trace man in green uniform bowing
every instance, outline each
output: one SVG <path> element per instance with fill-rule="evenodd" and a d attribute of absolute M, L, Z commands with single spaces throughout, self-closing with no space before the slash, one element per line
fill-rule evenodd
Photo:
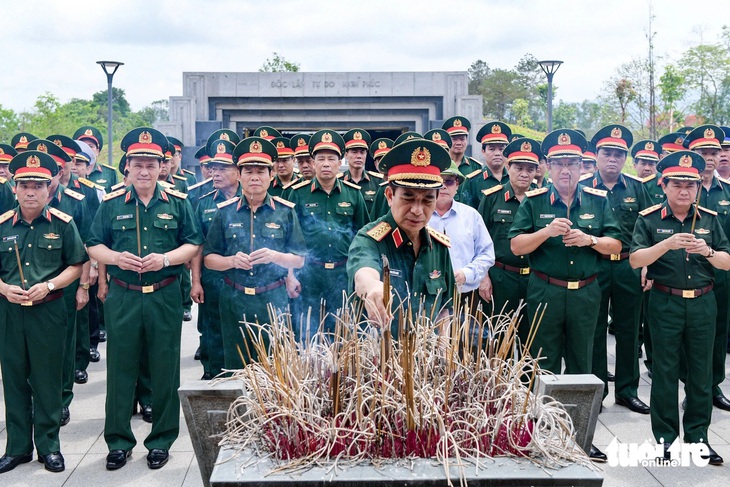
<path fill-rule="evenodd" d="M 38 458 L 48 471 L 59 472 L 65 469 L 64 459 L 60 451 L 59 433 L 62 407 L 62 366 L 68 329 L 65 304 L 62 289 L 78 279 L 87 256 L 72 217 L 46 205 L 50 180 L 59 171 L 56 163 L 46 152 L 26 151 L 15 156 L 8 167 L 16 182 L 18 208 L 6 212 L 0 216 L 0 236 L 2 244 L 0 255 L 0 314 L 3 318 L 3 338 L 0 342 L 0 356 L 5 404 L 7 443 L 5 453 L 0 459 L 0 474 L 32 460 L 34 446 L 38 453 Z"/>
<path fill-rule="evenodd" d="M 110 451 L 106 459 L 106 469 L 114 470 L 124 466 L 136 442 L 130 423 L 139 368 L 141 350 L 147 350 L 151 381 L 153 418 L 151 431 L 145 440 L 148 467 L 156 470 L 168 462 L 170 447 L 179 434 L 179 402 L 177 391 L 179 385 L 181 328 L 183 311 L 180 276 L 185 264 L 195 256 L 203 239 L 185 194 L 158 186 L 157 179 L 167 146 L 167 139 L 157 129 L 139 128 L 129 132 L 122 140 L 122 148 L 127 154 L 127 178 L 131 184 L 106 196 L 95 216 L 88 245 L 90 255 L 106 266 L 110 279 L 108 302 L 115 305 L 105 307 L 108 342 L 106 418 L 104 436 Z"/>

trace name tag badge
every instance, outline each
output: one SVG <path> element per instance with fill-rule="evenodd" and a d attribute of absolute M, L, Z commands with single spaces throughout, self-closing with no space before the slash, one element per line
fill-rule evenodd
<path fill-rule="evenodd" d="M 14 235 L 10 236 L 7 236 L 3 237 L 3 242 L 7 242 L 12 241 L 12 242 L 16 241 L 19 237 L 19 235 Z"/>
<path fill-rule="evenodd" d="M 318 207 L 318 203 L 305 203 L 305 208 L 314 208 Z"/>
<path fill-rule="evenodd" d="M 497 214 L 504 214 L 508 215 L 512 214 L 512 211 L 507 209 L 497 209 Z"/>
<path fill-rule="evenodd" d="M 117 222 L 118 221 L 135 218 L 133 214 L 127 214 L 125 215 L 118 215 L 116 218 Z"/>
<path fill-rule="evenodd" d="M 401 278 L 402 277 L 402 273 L 401 270 L 391 268 L 390 271 L 390 276 L 393 277 Z"/>
<path fill-rule="evenodd" d="M 658 233 L 656 234 L 673 234 L 673 230 L 671 229 L 663 229 L 657 228 L 656 232 Z"/>
<path fill-rule="evenodd" d="M 206 209 L 204 210 L 204 214 L 213 213 L 217 211 L 217 208 L 209 208 L 211 209 Z"/>
<path fill-rule="evenodd" d="M 541 214 L 538 216 L 542 219 L 551 218 L 555 218 L 555 214 Z"/>
<path fill-rule="evenodd" d="M 243 223 L 229 223 L 228 227 L 231 228 L 243 228 Z"/>

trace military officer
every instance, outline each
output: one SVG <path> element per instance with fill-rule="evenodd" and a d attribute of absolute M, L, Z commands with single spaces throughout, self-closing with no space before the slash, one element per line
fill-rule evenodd
<path fill-rule="evenodd" d="M 187 193 L 188 191 L 187 178 L 174 173 L 173 165 L 174 153 L 175 149 L 171 142 L 168 141 L 168 149 L 165 153 L 165 159 L 161 166 L 160 177 L 159 181 L 165 188 L 171 188 L 183 193 Z"/>
<path fill-rule="evenodd" d="M 0 352 L 5 403 L 7 441 L 5 454 L 0 458 L 0 474 L 32 460 L 34 445 L 40 462 L 51 472 L 62 472 L 66 467 L 60 450 L 59 432 L 62 406 L 62 367 L 67 329 L 66 308 L 62 290 L 80 277 L 82 265 L 87 259 L 82 242 L 71 216 L 46 205 L 50 180 L 58 173 L 58 165 L 47 153 L 27 150 L 13 158 L 9 167 L 16 181 L 18 208 L 5 212 L 0 218 L 0 235 L 4 244 L 0 257 L 0 309 L 4 315 L 2 348 Z"/>
<path fill-rule="evenodd" d="M 104 187 L 107 193 L 111 192 L 111 187 L 118 183 L 118 173 L 115 167 L 110 165 L 111 161 L 107 164 L 102 164 L 98 162 L 98 158 L 103 145 L 103 138 L 100 131 L 94 127 L 90 126 L 82 126 L 73 134 L 73 139 L 85 141 L 91 147 L 94 152 L 96 162 L 90 164 L 86 177 L 96 183 Z"/>
<path fill-rule="evenodd" d="M 192 204 L 194 207 L 202 196 L 209 193 L 214 190 L 210 172 L 207 167 L 207 163 L 211 157 L 209 153 L 211 149 L 210 144 L 214 141 L 219 140 L 230 141 L 235 145 L 240 142 L 240 138 L 237 133 L 229 129 L 220 129 L 213 132 L 206 141 L 206 145 L 197 151 L 195 156 L 200 161 L 201 171 L 205 180 L 188 188 L 188 193 Z"/>
<path fill-rule="evenodd" d="M 299 170 L 301 180 L 310 180 L 314 178 L 314 168 L 312 155 L 309 151 L 309 141 L 311 137 L 309 134 L 298 134 L 290 140 L 290 146 L 294 151 L 295 161 Z M 288 192 L 281 196 L 286 198 L 288 196 Z"/>
<path fill-rule="evenodd" d="M 717 173 L 720 178 L 726 179 L 730 179 L 730 127 L 722 126 L 724 135 L 720 137 L 721 149 L 720 153 L 718 157 Z"/>
<path fill-rule="evenodd" d="M 10 180 L 4 176 L 0 176 L 0 210 L 3 213 L 11 209 L 15 206 L 14 184 Z M 0 168 L 7 170 L 7 174 L 9 174 L 9 165 L 13 157 L 19 153 L 11 146 L 4 144 L 0 144 Z"/>
<path fill-rule="evenodd" d="M 4 180 L 12 186 L 14 182 L 8 168 L 10 162 L 15 155 L 17 155 L 17 151 L 10 145 L 6 144 L 0 144 L 0 177 L 0 181 Z M 1 185 L 6 183 L 0 183 Z"/>
<path fill-rule="evenodd" d="M 398 337 L 397 319 L 391 320 L 391 316 L 401 314 L 403 319 L 410 310 L 415 318 L 421 310 L 428 316 L 435 316 L 446 307 L 451 307 L 455 289 L 455 279 L 449 255 L 449 239 L 441 233 L 429 228 L 427 224 L 436 206 L 439 189 L 443 184 L 441 174 L 451 164 L 450 155 L 434 142 L 416 138 L 395 146 L 381 160 L 378 169 L 386 175 L 389 183 L 385 192 L 391 209 L 386 215 L 362 228 L 357 234 L 349 248 L 347 267 L 349 286 L 364 302 L 369 319 L 379 326 L 391 326 L 392 335 Z M 382 255 L 386 256 L 389 263 L 393 300 L 391 309 L 384 308 L 383 267 Z"/>
<path fill-rule="evenodd" d="M 323 323 L 324 332 L 334 332 L 335 313 L 342 305 L 344 292 L 347 288 L 347 250 L 356 233 L 367 222 L 369 217 L 359 186 L 336 178 L 344 147 L 344 140 L 337 132 L 330 130 L 320 130 L 311 136 L 309 147 L 314 160 L 315 176 L 311 181 L 303 181 L 293 186 L 287 199 L 296 204 L 295 208 L 307 246 L 307 260 L 297 277 L 301 284 L 303 312 L 305 317 L 300 328 L 300 337 L 305 340 L 314 335 Z M 306 316 L 311 308 L 311 319 L 306 323 Z"/>
<path fill-rule="evenodd" d="M 178 138 L 167 136 L 168 140 L 171 144 L 170 148 L 172 156 L 171 173 L 186 178 L 186 183 L 188 188 L 197 183 L 197 180 L 194 172 L 181 168 L 182 156 L 182 152 L 184 145 Z"/>
<path fill-rule="evenodd" d="M 17 152 L 21 152 L 27 150 L 27 146 L 29 142 L 33 140 L 39 138 L 32 134 L 25 132 L 21 132 L 13 136 L 11 140 L 11 144 Z"/>
<path fill-rule="evenodd" d="M 387 179 L 380 183 L 371 208 L 369 211 L 371 222 L 383 216 L 388 212 L 389 208 L 387 200 L 385 196 L 385 188 L 388 184 Z M 373 156 L 376 168 L 377 168 L 382 157 L 391 150 L 395 143 L 393 140 L 386 138 L 381 138 L 374 141 L 373 142 L 370 147 L 370 152 Z M 451 142 L 450 135 L 449 137 L 449 145 Z M 443 132 L 449 135 L 444 130 Z"/>
<path fill-rule="evenodd" d="M 371 139 L 370 135 L 363 129 L 350 129 L 343 136 L 345 143 L 345 157 L 349 168 L 344 172 L 342 177 L 345 181 L 349 181 L 359 186 L 362 195 L 365 201 L 368 212 L 371 211 L 379 186 L 383 181 L 383 175 L 373 171 L 369 171 L 365 170 L 365 164 Z"/>
<path fill-rule="evenodd" d="M 224 273 L 220 299 L 220 314 L 225 366 L 229 369 L 237 369 L 260 359 L 252 343 L 251 334 L 258 334 L 259 330 L 248 324 L 241 330 L 240 322 L 263 324 L 269 322 L 269 304 L 275 309 L 286 309 L 288 302 L 285 279 L 289 269 L 299 268 L 304 264 L 305 244 L 293 204 L 279 197 L 272 197 L 267 192 L 273 164 L 277 157 L 277 151 L 274 145 L 262 137 L 249 137 L 239 142 L 233 153 L 233 159 L 240 168 L 241 195 L 218 204 L 218 211 L 212 220 L 204 250 L 205 266 L 212 270 Z"/>
<path fill-rule="evenodd" d="M 154 469 L 164 466 L 169 459 L 169 449 L 179 433 L 179 401 L 178 397 L 182 308 L 180 276 L 185 264 L 195 256 L 203 239 L 185 194 L 169 189 L 163 189 L 156 183 L 167 146 L 167 139 L 157 130 L 143 127 L 130 131 L 122 140 L 122 149 L 127 155 L 127 177 L 131 185 L 106 196 L 94 219 L 88 249 L 91 256 L 106 265 L 110 280 L 108 300 L 116 305 L 105 307 L 108 342 L 106 418 L 104 436 L 110 451 L 106 459 L 106 468 L 112 470 L 122 468 L 136 443 L 130 424 L 141 350 L 146 350 L 150 366 L 153 418 L 151 431 L 145 440 L 148 467 Z"/>
<path fill-rule="evenodd" d="M 394 144 L 394 141 L 388 138 L 379 138 L 372 142 L 369 149 L 372 156 L 374 160 L 375 166 L 377 167 L 382 157 L 390 151 Z"/>
<path fill-rule="evenodd" d="M 482 166 L 478 161 L 471 157 L 466 156 L 465 152 L 469 143 L 468 137 L 471 126 L 469 120 L 461 116 L 455 116 L 448 119 L 443 123 L 441 128 L 447 132 L 450 136 L 452 141 L 452 145 L 449 151 L 450 157 L 457 165 L 459 169 L 465 176 L 477 170 L 481 170 Z"/>
<path fill-rule="evenodd" d="M 260 137 L 266 140 L 271 141 L 278 137 L 282 137 L 282 134 L 276 129 L 270 126 L 261 126 L 253 131 L 252 136 Z"/>
<path fill-rule="evenodd" d="M 678 380 L 681 376 L 678 357 L 685 354 L 687 367 L 685 385 L 687 405 L 682 419 L 685 443 L 707 443 L 712 409 L 712 351 L 716 325 L 716 300 L 713 294 L 713 279 L 716 269 L 723 272 L 730 269 L 730 246 L 715 212 L 694 205 L 699 188 L 700 174 L 705 168 L 705 162 L 699 154 L 687 151 L 678 151 L 664 157 L 657 166 L 662 175 L 661 185 L 666 195 L 666 200 L 643 211 L 637 221 L 633 236 L 630 261 L 634 268 L 648 267 L 648 278 L 654 280 L 649 299 L 649 322 L 654 347 L 662 352 L 653 355 L 651 396 L 651 425 L 656 441 L 665 444 L 665 456 L 669 455 L 668 448 L 679 435 Z M 709 452 L 705 457 L 712 464 L 721 464 L 724 460 L 707 444 Z"/>
<path fill-rule="evenodd" d="M 593 174 L 596 170 L 597 159 L 595 146 L 589 142 L 587 148 L 582 157 L 581 175 L 589 174 Z"/>
<path fill-rule="evenodd" d="M 642 178 L 642 181 L 652 203 L 657 204 L 664 201 L 664 194 L 659 184 L 659 179 L 656 168 L 660 158 L 659 151 L 660 145 L 658 141 L 648 140 L 643 140 L 634 144 L 631 150 L 631 154 L 638 177 Z"/>
<path fill-rule="evenodd" d="M 508 178 L 503 151 L 509 141 L 511 130 L 507 125 L 501 122 L 494 121 L 486 124 L 480 129 L 477 135 L 477 140 L 481 143 L 482 151 L 485 161 L 485 166 L 466 175 L 467 180 L 460 189 L 459 200 L 464 203 L 474 208 L 478 207 L 483 191 L 499 184 Z"/>
<path fill-rule="evenodd" d="M 276 137 L 270 141 L 275 145 L 278 156 L 273 168 L 275 172 L 268 190 L 269 194 L 273 196 L 280 196 L 299 180 L 294 171 L 294 150 L 291 148 L 290 139 L 283 137 Z"/>

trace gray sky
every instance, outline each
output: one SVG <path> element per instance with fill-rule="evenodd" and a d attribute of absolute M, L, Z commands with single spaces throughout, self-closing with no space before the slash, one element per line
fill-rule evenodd
<path fill-rule="evenodd" d="M 124 0 L 78 1 L 3 0 L 0 9 L 0 57 L 3 61 L 3 73 L 0 77 L 0 105 L 20 111 L 31 108 L 38 95 L 49 91 L 65 102 L 74 97 L 89 99 L 94 92 L 106 89 L 106 78 L 95 61 L 105 59 L 125 62 L 114 78 L 114 86 L 124 89 L 133 109 L 139 109 L 153 101 L 182 93 L 182 71 L 257 71 L 273 51 L 301 65 L 301 71 L 466 71 L 472 62 L 480 58 L 493 67 L 512 68 L 527 51 L 540 59 L 558 59 L 566 61 L 555 76 L 556 99 L 579 101 L 600 96 L 602 84 L 620 64 L 647 53 L 649 0 L 457 0 L 432 2 L 428 0 L 313 1 L 171 0 Z M 728 0 L 704 0 L 697 2 L 654 0 L 655 51 L 661 63 L 675 61 L 686 48 L 701 42 L 717 42 L 723 23 L 730 23 Z"/>

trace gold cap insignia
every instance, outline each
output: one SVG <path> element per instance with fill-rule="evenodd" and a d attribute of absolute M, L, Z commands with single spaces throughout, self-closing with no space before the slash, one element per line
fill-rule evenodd
<path fill-rule="evenodd" d="M 4 151 L 1 147 L 0 149 L 0 155 L 6 154 L 5 153 Z"/>
<path fill-rule="evenodd" d="M 46 145 L 42 143 L 37 146 L 37 150 L 41 152 L 48 153 L 48 149 Z"/>
<path fill-rule="evenodd" d="M 683 141 L 683 138 L 682 137 L 678 137 L 675 141 L 675 144 L 680 145 L 682 145 Z"/>
<path fill-rule="evenodd" d="M 415 166 L 426 166 L 430 165 L 431 155 L 429 150 L 420 147 L 413 151 L 411 158 L 411 164 Z"/>
<path fill-rule="evenodd" d="M 686 155 L 680 159 L 679 164 L 680 167 L 687 168 L 692 167 L 692 160 L 690 156 Z"/>
<path fill-rule="evenodd" d="M 144 131 L 140 133 L 139 138 L 139 143 L 144 144 L 151 144 L 152 142 L 152 138 L 151 134 L 147 131 Z"/>
<path fill-rule="evenodd" d="M 28 141 L 26 135 L 25 137 L 24 135 L 20 137 L 19 142 L 22 143 L 27 144 Z"/>
<path fill-rule="evenodd" d="M 520 147 L 521 152 L 532 152 L 532 146 L 530 142 L 523 142 L 521 145 L 521 149 Z"/>
<path fill-rule="evenodd" d="M 622 132 L 620 128 L 616 127 L 612 129 L 611 133 L 611 137 L 614 138 L 621 138 L 622 136 Z"/>
<path fill-rule="evenodd" d="M 378 145 L 378 149 L 386 149 L 387 147 L 387 142 L 385 141 L 380 141 Z"/>
<path fill-rule="evenodd" d="M 461 127 L 462 125 L 462 124 L 461 120 L 457 118 L 457 119 L 454 120 L 453 126 L 456 127 Z"/>
<path fill-rule="evenodd" d="M 358 131 L 353 134 L 353 140 L 362 140 L 362 134 Z"/>
<path fill-rule="evenodd" d="M 282 141 L 278 141 L 276 145 L 276 148 L 279 149 L 283 149 L 285 147 L 283 142 Z"/>
<path fill-rule="evenodd" d="M 500 134 L 502 133 L 501 128 L 498 124 L 494 124 L 491 129 L 491 133 L 494 134 Z"/>
<path fill-rule="evenodd" d="M 26 160 L 26 166 L 30 168 L 37 168 L 41 166 L 40 160 L 37 156 L 33 155 Z"/>
<path fill-rule="evenodd" d="M 220 135 L 220 139 L 223 140 L 230 141 L 230 138 L 228 134 L 227 133 L 223 133 Z"/>
<path fill-rule="evenodd" d="M 704 131 L 704 138 L 711 139 L 711 138 L 715 138 L 715 133 L 713 129 L 709 128 Z"/>
<path fill-rule="evenodd" d="M 326 132 L 322 135 L 322 142 L 328 143 L 332 142 L 332 136 L 330 133 Z"/>
<path fill-rule="evenodd" d="M 86 129 L 84 133 L 84 135 L 89 136 L 93 136 L 93 131 L 90 129 Z"/>
<path fill-rule="evenodd" d="M 442 140 L 440 133 L 436 132 L 434 132 L 432 136 L 432 140 L 436 141 L 441 140 Z"/>
<path fill-rule="evenodd" d="M 558 140 L 558 145 L 569 145 L 571 144 L 571 140 L 570 136 L 566 133 L 563 133 L 559 135 Z"/>
<path fill-rule="evenodd" d="M 225 144 L 219 143 L 217 146 L 216 150 L 217 154 L 225 153 L 226 151 L 226 149 Z"/>
<path fill-rule="evenodd" d="M 62 143 L 60 139 L 57 139 L 53 141 L 56 146 L 57 144 L 57 146 L 62 148 L 63 147 Z"/>
<path fill-rule="evenodd" d="M 299 138 L 297 142 L 297 146 L 299 147 L 303 147 L 303 146 L 307 145 L 307 144 L 304 138 Z"/>
<path fill-rule="evenodd" d="M 259 134 L 262 137 L 268 137 L 268 131 L 266 129 L 262 129 Z"/>
<path fill-rule="evenodd" d="M 654 151 L 654 144 L 651 142 L 647 142 L 645 145 L 645 150 L 650 151 Z"/>
<path fill-rule="evenodd" d="M 257 141 L 253 141 L 250 146 L 250 152 L 253 153 L 260 153 L 262 152 L 262 148 L 261 144 Z"/>

